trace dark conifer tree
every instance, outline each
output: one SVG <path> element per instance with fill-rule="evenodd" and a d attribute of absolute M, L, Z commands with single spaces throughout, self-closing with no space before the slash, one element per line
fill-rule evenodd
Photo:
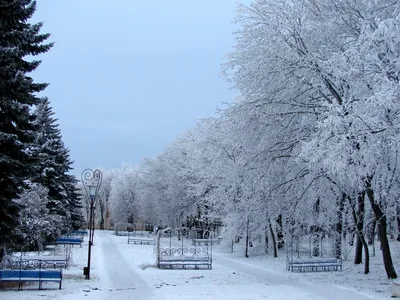
<path fill-rule="evenodd" d="M 54 112 L 52 112 L 48 99 L 44 99 L 37 107 L 35 114 L 37 118 L 37 125 L 39 129 L 36 140 L 38 153 L 36 154 L 39 159 L 37 166 L 37 176 L 33 180 L 41 184 L 49 190 L 49 199 L 48 208 L 50 212 L 66 217 L 67 216 L 66 207 L 66 192 L 62 182 L 62 178 L 65 172 L 69 170 L 69 154 L 61 139 L 61 134 L 55 119 L 53 118 Z"/>
<path fill-rule="evenodd" d="M 82 201 L 78 186 L 78 181 L 74 176 L 69 174 L 65 174 L 64 182 L 66 191 L 68 196 L 68 209 L 70 217 L 70 225 L 73 229 L 77 229 L 81 228 L 84 223 L 84 217 L 82 213 Z"/>
<path fill-rule="evenodd" d="M 11 242 L 12 238 L 11 234 L 17 223 L 19 208 L 13 201 L 21 192 L 25 185 L 27 179 L 31 178 L 35 169 L 32 154 L 37 130 L 31 108 L 42 101 L 36 94 L 46 89 L 47 84 L 35 83 L 28 74 L 39 66 L 40 60 L 25 59 L 48 51 L 53 44 L 44 44 L 49 34 L 40 34 L 41 23 L 29 25 L 28 21 L 36 10 L 36 1 L 26 0 L 0 0 L 0 247 Z"/>
<path fill-rule="evenodd" d="M 54 114 L 52 110 L 48 99 L 44 99 L 37 107 L 35 112 L 39 129 L 37 137 L 37 146 L 39 161 L 37 168 L 37 176 L 34 180 L 49 189 L 49 201 L 47 207 L 52 214 L 56 214 L 64 217 L 66 229 L 68 229 L 72 226 L 72 222 L 77 222 L 82 218 L 82 214 L 79 215 L 80 201 L 79 195 L 77 192 L 76 179 L 67 173 L 72 169 L 72 161 L 70 160 L 69 151 L 63 143 L 61 133 L 57 123 L 57 119 L 53 118 Z"/>

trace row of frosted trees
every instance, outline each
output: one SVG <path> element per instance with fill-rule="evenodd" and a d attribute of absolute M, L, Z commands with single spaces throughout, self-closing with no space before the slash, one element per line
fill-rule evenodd
<path fill-rule="evenodd" d="M 222 110 L 218 117 L 203 120 L 174 141 L 157 157 L 144 160 L 139 167 L 125 166 L 108 174 L 118 180 L 110 180 L 110 206 L 113 219 L 143 218 L 155 224 L 172 224 L 193 215 L 203 218 L 222 218 L 232 236 L 239 235 L 248 229 L 254 235 L 272 236 L 276 248 L 284 245 L 285 235 L 289 229 L 334 230 L 340 236 L 355 235 L 355 263 L 361 263 L 364 249 L 365 274 L 369 272 L 369 260 L 368 243 L 372 243 L 376 235 L 380 242 L 386 274 L 390 278 L 397 278 L 391 257 L 388 234 L 397 234 L 399 185 L 398 151 L 399 147 L 400 9 L 400 2 L 391 0 L 368 1 L 356 0 L 303 0 L 295 1 L 255 0 L 248 6 L 239 6 L 237 19 L 236 46 L 226 58 L 223 68 L 224 76 L 240 94 L 236 101 Z"/>

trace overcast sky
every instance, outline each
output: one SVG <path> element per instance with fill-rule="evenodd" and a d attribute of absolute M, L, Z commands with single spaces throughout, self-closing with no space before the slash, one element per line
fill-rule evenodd
<path fill-rule="evenodd" d="M 236 14 L 237 0 L 114 0 L 38 0 L 38 8 L 32 22 L 44 21 L 43 32 L 51 34 L 50 41 L 56 44 L 47 54 L 41 56 L 42 63 L 33 75 L 36 81 L 51 83 L 43 95 L 49 97 L 66 145 L 70 150 L 71 158 L 75 161 L 73 174 L 79 175 L 86 168 L 104 167 L 108 169 L 120 167 L 123 162 L 139 164 L 142 158 L 156 156 L 176 137 L 194 125 L 197 119 L 214 115 L 221 102 L 231 102 L 235 93 L 229 90 L 229 85 L 220 76 L 220 68 L 224 54 L 232 50 L 234 43 L 233 32 L 236 28 L 232 21 Z"/>

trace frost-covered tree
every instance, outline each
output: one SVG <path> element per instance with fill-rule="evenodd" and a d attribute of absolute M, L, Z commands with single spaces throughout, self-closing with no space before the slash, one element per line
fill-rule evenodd
<path fill-rule="evenodd" d="M 144 159 L 140 167 L 140 171 L 138 175 L 138 199 L 142 205 L 141 216 L 144 220 L 159 226 L 166 225 L 170 225 L 165 218 L 165 212 L 169 211 L 167 199 L 168 183 L 169 181 L 164 180 L 166 177 L 166 170 L 161 162 L 160 157 L 158 156 L 152 159 L 148 158 Z M 175 214 L 172 214 L 173 218 L 175 218 Z"/>
<path fill-rule="evenodd" d="M 350 185 L 353 195 L 366 191 L 376 217 L 380 222 L 382 249 L 387 276 L 394 279 L 397 275 L 394 270 L 386 237 L 385 207 L 391 202 L 386 193 L 390 185 L 393 191 L 396 175 L 390 180 L 383 174 L 394 174 L 386 168 L 396 163 L 397 137 L 396 133 L 397 65 L 397 37 L 398 1 L 382 1 L 283 1 L 259 0 L 253 2 L 249 7 L 241 6 L 238 21 L 242 27 L 238 32 L 236 50 L 230 55 L 225 69 L 234 87 L 240 90 L 244 100 L 242 106 L 255 117 L 257 123 L 265 128 L 262 140 L 269 142 L 257 156 L 267 162 L 282 161 L 280 170 L 275 166 L 269 179 L 277 182 L 270 187 L 281 187 L 280 197 L 288 200 L 292 208 L 301 207 L 305 193 L 317 194 L 320 182 L 317 178 L 328 178 L 338 186 Z M 337 197 L 331 197 L 332 203 L 336 203 Z M 384 193 L 376 193 L 378 188 Z M 381 195 L 386 198 L 377 200 Z M 390 147 L 381 147 L 386 144 Z"/>
<path fill-rule="evenodd" d="M 109 208 L 111 189 L 111 183 L 113 179 L 114 172 L 112 171 L 101 170 L 102 174 L 103 172 L 103 177 L 101 185 L 99 189 L 97 203 L 96 203 L 98 208 L 97 211 L 98 211 L 99 225 L 100 229 L 104 229 L 106 224 L 105 223 L 108 216 L 107 215 L 109 212 Z"/>
<path fill-rule="evenodd" d="M 127 164 L 124 164 L 120 169 L 116 170 L 111 182 L 110 203 L 111 213 L 111 217 L 114 223 L 121 222 L 130 222 L 128 223 L 138 222 L 138 215 L 139 207 L 137 191 L 138 179 L 138 168 Z"/>
<path fill-rule="evenodd" d="M 304 232 L 314 234 L 335 230 L 335 256 L 341 257 L 342 238 L 356 235 L 357 262 L 361 262 L 361 245 L 367 250 L 365 240 L 365 214 L 374 213 L 378 228 L 386 273 L 390 279 L 397 276 L 392 264 L 386 229 L 388 220 L 393 219 L 398 211 L 397 200 L 400 192 L 398 167 L 399 129 L 398 111 L 399 35 L 399 2 L 387 0 L 376 1 L 348 0 L 307 0 L 293 1 L 255 0 L 248 6 L 240 6 L 237 20 L 240 27 L 236 34 L 237 44 L 224 65 L 224 73 L 234 88 L 240 92 L 240 97 L 217 117 L 204 120 L 175 140 L 161 153 L 153 159 L 146 159 L 135 172 L 135 185 L 122 184 L 123 172 L 119 172 L 121 186 L 110 192 L 123 191 L 128 186 L 134 186 L 134 197 L 120 196 L 126 199 L 112 209 L 121 216 L 133 205 L 141 219 L 153 219 L 156 224 L 172 226 L 186 220 L 203 220 L 211 216 L 223 218 L 230 238 L 240 235 L 265 236 L 265 245 L 272 244 L 275 257 L 288 234 Z M 368 251 L 365 251 L 365 272 L 368 273 Z M 119 197 L 114 197 L 115 205 Z"/>
<path fill-rule="evenodd" d="M 48 51 L 52 45 L 44 43 L 50 34 L 40 34 L 42 23 L 30 24 L 28 21 L 36 10 L 36 1 L 26 0 L 11 1 L 7 0 L 0 0 L 0 7 L 0 250 L 2 245 L 12 241 L 11 233 L 17 224 L 19 207 L 13 200 L 22 192 L 25 180 L 31 177 L 34 171 L 32 160 L 32 152 L 37 130 L 32 111 L 33 106 L 39 104 L 42 100 L 36 95 L 45 89 L 46 84 L 35 83 L 29 74 L 39 66 L 40 61 L 31 59 L 31 57 Z"/>
<path fill-rule="evenodd" d="M 18 248 L 25 251 L 32 250 L 42 250 L 43 246 L 60 235 L 63 221 L 61 216 L 50 214 L 47 207 L 49 200 L 47 188 L 37 184 L 32 184 L 30 188 L 23 193 L 16 201 L 19 204 L 23 207 L 19 219 L 18 218 L 19 225 L 15 228 L 14 233 L 20 240 L 17 247 Z"/>

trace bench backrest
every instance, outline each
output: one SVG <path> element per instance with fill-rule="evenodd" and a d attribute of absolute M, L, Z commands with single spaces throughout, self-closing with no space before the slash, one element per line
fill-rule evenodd
<path fill-rule="evenodd" d="M 312 263 L 316 264 L 321 263 L 321 264 L 328 263 L 340 263 L 341 261 L 340 259 L 332 258 L 316 258 L 312 259 L 295 259 L 294 258 L 293 263 L 302 264 Z"/>
<path fill-rule="evenodd" d="M 0 278 L 4 279 L 9 278 L 41 278 L 45 279 L 60 278 L 62 277 L 62 271 L 60 270 L 0 270 Z"/>
<path fill-rule="evenodd" d="M 62 271 L 60 270 L 41 270 L 40 273 L 40 278 L 44 278 L 48 279 L 55 278 L 61 278 L 62 276 Z"/>
<path fill-rule="evenodd" d="M 15 278 L 15 277 L 19 278 L 20 276 L 20 270 L 0 270 L 0 278 Z"/>
<path fill-rule="evenodd" d="M 23 278 L 39 278 L 40 276 L 40 271 L 38 270 L 20 270 L 20 277 Z"/>

